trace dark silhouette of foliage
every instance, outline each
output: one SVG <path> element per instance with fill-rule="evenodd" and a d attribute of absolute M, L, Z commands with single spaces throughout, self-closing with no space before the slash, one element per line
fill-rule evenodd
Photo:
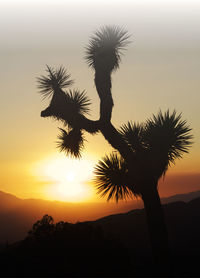
<path fill-rule="evenodd" d="M 110 156 L 106 156 L 103 160 L 99 161 L 99 163 L 95 168 L 94 172 L 96 177 L 95 181 L 97 189 L 97 193 L 102 197 L 106 196 L 107 194 L 107 200 L 114 199 L 117 203 L 119 199 L 125 199 L 133 196 L 132 192 L 127 186 L 127 166 L 123 158 L 118 155 L 117 153 L 113 152 Z"/>
<path fill-rule="evenodd" d="M 37 239 L 41 239 L 46 237 L 51 234 L 54 230 L 54 222 L 52 217 L 48 215 L 44 215 L 42 219 L 37 221 L 37 222 L 33 224 L 32 230 L 29 231 L 29 235 L 36 238 Z"/>
<path fill-rule="evenodd" d="M 90 42 L 87 48 L 86 49 L 86 57 L 85 57 L 88 63 L 88 65 L 95 69 L 99 69 L 99 66 L 102 70 L 106 71 L 105 70 L 110 72 L 117 69 L 119 65 L 121 58 L 120 56 L 121 52 L 127 44 L 129 36 L 126 31 L 121 29 L 117 27 L 114 27 L 106 26 L 95 32 L 95 34 L 91 37 Z"/>
<path fill-rule="evenodd" d="M 143 171 L 148 172 L 149 168 L 153 177 L 156 181 L 163 175 L 165 175 L 166 172 L 171 163 L 174 163 L 176 158 L 181 158 L 183 153 L 187 153 L 192 142 L 191 141 L 192 137 L 190 134 L 191 129 L 187 126 L 186 122 L 181 120 L 181 114 L 177 115 L 175 110 L 171 115 L 168 110 L 163 116 L 161 110 L 156 117 L 154 114 L 152 118 L 143 124 L 133 124 L 132 122 L 122 125 L 121 129 L 119 130 L 123 138 L 137 157 L 143 162 Z M 129 181 L 129 177 L 128 166 L 122 157 L 120 157 L 114 153 L 109 156 L 106 155 L 102 160 L 101 159 L 95 169 L 97 192 L 103 196 L 107 195 L 108 202 L 112 197 L 116 200 L 129 198 L 133 195 L 137 196 L 142 194 L 138 185 L 131 181 Z"/>
<path fill-rule="evenodd" d="M 45 110 L 41 112 L 41 117 L 52 117 L 60 120 L 69 127 L 69 132 L 61 129 L 62 134 L 59 137 L 60 140 L 58 144 L 61 150 L 76 157 L 80 157 L 83 146 L 83 133 L 86 131 L 92 134 L 100 132 L 108 142 L 118 153 L 114 153 L 100 160 L 95 169 L 97 192 L 109 200 L 113 198 L 117 201 L 120 199 L 125 199 L 134 196 L 140 196 L 144 203 L 154 259 L 155 262 L 163 268 L 168 268 L 170 256 L 167 231 L 164 219 L 164 213 L 162 208 L 158 191 L 158 181 L 160 177 L 164 176 L 169 166 L 174 163 L 176 158 L 181 158 L 183 154 L 187 152 L 191 144 L 192 137 L 190 133 L 191 130 L 184 120 L 181 119 L 181 114 L 177 114 L 175 111 L 171 113 L 168 111 L 164 113 L 160 112 L 149 119 L 143 124 L 137 124 L 130 122 L 123 125 L 118 131 L 111 123 L 113 104 L 111 89 L 112 86 L 111 77 L 112 72 L 118 68 L 121 60 L 120 56 L 122 51 L 127 44 L 129 36 L 127 32 L 117 27 L 106 26 L 95 33 L 91 38 L 89 44 L 86 48 L 86 60 L 88 64 L 94 71 L 94 80 L 97 92 L 100 99 L 100 115 L 99 120 L 95 121 L 88 119 L 85 115 L 89 108 L 89 100 L 79 92 L 77 97 L 73 97 L 69 90 L 65 92 L 62 90 L 65 85 L 71 85 L 66 78 L 61 82 L 59 77 L 66 74 L 63 70 L 58 75 L 56 70 L 50 70 L 48 77 L 42 76 L 39 80 L 39 84 L 42 94 L 52 93 L 52 99 L 49 106 Z"/>
<path fill-rule="evenodd" d="M 61 132 L 61 133 L 58 137 L 59 140 L 61 140 L 57 142 L 57 147 L 61 150 L 59 151 L 64 151 L 67 155 L 71 155 L 72 157 L 79 158 L 81 157 L 81 153 L 82 149 L 84 146 L 84 140 L 82 131 L 79 129 L 74 128 L 68 132 L 67 133 L 64 129 L 60 128 Z"/>
<path fill-rule="evenodd" d="M 90 110 L 89 107 L 89 106 L 91 103 L 85 92 L 86 91 L 80 92 L 77 90 L 69 90 L 68 94 L 67 95 L 71 104 L 73 110 L 71 112 L 72 114 L 77 113 L 84 115 L 84 114 L 88 114 Z"/>
<path fill-rule="evenodd" d="M 58 88 L 64 88 L 69 86 L 73 84 L 73 80 L 70 80 L 70 74 L 68 74 L 64 67 L 61 66 L 60 68 L 56 69 L 50 68 L 48 65 L 47 67 L 47 73 L 48 73 L 47 77 L 45 76 L 38 77 L 38 83 L 39 83 L 38 87 L 40 90 L 41 94 L 45 95 L 44 96 L 44 98 L 49 97 L 51 97 L 54 92 L 55 89 Z"/>
<path fill-rule="evenodd" d="M 102 228 L 97 225 L 93 225 L 90 223 L 79 223 L 73 224 L 63 221 L 55 223 L 52 217 L 48 215 L 44 215 L 42 219 L 38 220 L 33 226 L 27 237 L 22 241 L 6 249 L 2 257 L 0 252 L 0 257 L 5 263 L 6 277 L 72 277 L 76 278 L 81 277 L 112 277 L 112 275 L 126 275 L 129 271 L 130 265 L 128 252 L 118 240 L 107 235 L 103 232 Z M 104 259 L 104 263 L 100 266 L 101 259 Z M 116 260 L 120 262 L 116 269 Z"/>

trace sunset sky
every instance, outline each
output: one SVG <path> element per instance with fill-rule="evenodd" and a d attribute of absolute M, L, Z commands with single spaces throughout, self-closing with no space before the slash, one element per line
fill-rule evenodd
<path fill-rule="evenodd" d="M 160 110 L 177 110 L 193 129 L 194 143 L 190 151 L 169 170 L 165 182 L 160 185 L 160 194 L 164 196 L 200 190 L 200 80 L 199 76 L 200 68 L 200 2 L 192 0 L 166 0 L 156 1 L 150 0 L 122 1 L 81 1 L 41 0 L 28 1 L 0 0 L 0 29 L 1 39 L 0 54 L 1 58 L 0 77 L 0 92 L 1 96 L 0 107 L 1 118 L 0 171 L 0 190 L 10 193 L 22 198 L 37 198 L 75 202 L 81 201 L 94 202 L 99 201 L 92 183 L 93 175 L 93 168 L 100 158 L 112 150 L 101 134 L 94 136 L 86 135 L 87 142 L 81 160 L 75 161 L 60 153 L 56 146 L 58 127 L 62 127 L 62 123 L 40 117 L 40 112 L 48 106 L 49 100 L 43 100 L 37 89 L 36 77 L 45 74 L 45 64 L 55 67 L 65 66 L 75 80 L 74 88 L 85 89 L 92 102 L 91 119 L 98 119 L 99 113 L 99 100 L 94 86 L 92 70 L 88 68 L 84 59 L 85 49 L 92 33 L 100 27 L 107 25 L 116 25 L 125 28 L 131 36 L 131 42 L 124 53 L 120 68 L 112 77 L 113 85 L 112 89 L 114 101 L 113 117 L 112 122 L 118 127 L 129 120 L 140 122 L 144 121 Z"/>

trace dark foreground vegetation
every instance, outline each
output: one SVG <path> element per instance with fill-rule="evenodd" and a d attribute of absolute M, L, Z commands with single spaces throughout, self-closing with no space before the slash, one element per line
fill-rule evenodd
<path fill-rule="evenodd" d="M 46 215 L 35 223 L 25 239 L 12 245 L 8 245 L 2 250 L 0 255 L 1 271 L 6 274 L 2 277 L 102 277 L 165 277 L 166 269 L 158 269 L 152 262 L 151 250 L 145 218 L 145 214 L 143 209 L 137 209 L 124 214 L 111 215 L 92 222 L 85 222 L 73 224 L 65 222 L 54 223 L 52 216 Z M 171 203 L 163 206 L 165 212 L 169 234 L 169 239 L 171 247 L 173 264 L 173 273 L 171 277 L 178 277 L 182 278 L 199 277 L 200 273 L 199 269 L 200 231 L 200 198 L 197 198 L 187 203 L 183 202 Z"/>
<path fill-rule="evenodd" d="M 103 231 L 100 227 L 96 227 L 88 223 L 81 223 L 73 224 L 65 222 L 59 222 L 54 224 L 51 216 L 45 215 L 42 219 L 36 222 L 26 238 L 22 241 L 7 247 L 2 256 L 1 261 L 6 271 L 6 277 L 81 277 L 103 277 L 121 274 L 127 271 L 130 264 L 128 254 L 119 241 L 104 235 Z"/>

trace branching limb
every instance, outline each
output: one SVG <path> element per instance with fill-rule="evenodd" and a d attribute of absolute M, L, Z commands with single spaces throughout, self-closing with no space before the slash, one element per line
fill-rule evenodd
<path fill-rule="evenodd" d="M 72 116 L 67 117 L 67 115 L 64 115 L 59 117 L 54 115 L 51 107 L 50 106 L 41 112 L 41 117 L 53 117 L 64 122 L 66 126 L 67 125 L 68 125 L 72 127 L 76 127 L 80 129 L 82 129 L 92 134 L 97 133 L 100 129 L 100 123 L 98 120 L 96 121 L 91 120 L 84 116 L 85 115 L 77 114 L 77 115 L 72 117 Z"/>

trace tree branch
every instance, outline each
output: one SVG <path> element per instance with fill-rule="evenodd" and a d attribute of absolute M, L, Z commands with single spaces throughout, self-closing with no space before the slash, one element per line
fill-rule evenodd
<path fill-rule="evenodd" d="M 111 91 L 111 79 L 110 72 L 106 72 L 102 70 L 96 70 L 95 73 L 95 84 L 100 100 L 100 121 L 103 122 L 110 122 L 112 114 L 113 102 Z"/>
<path fill-rule="evenodd" d="M 67 124 L 73 127 L 78 127 L 76 128 L 82 129 L 90 133 L 95 133 L 99 131 L 100 127 L 100 123 L 98 120 L 96 121 L 91 120 L 80 114 L 74 115 L 69 116 L 68 114 L 55 115 L 52 107 L 50 106 L 41 112 L 41 117 L 53 117 L 63 121 Z"/>
<path fill-rule="evenodd" d="M 119 133 L 113 125 L 112 126 L 111 119 L 113 106 L 113 102 L 111 90 L 111 72 L 99 68 L 95 70 L 95 80 L 94 78 L 96 88 L 100 99 L 100 130 L 104 137 L 113 148 L 116 149 L 127 162 L 128 168 L 131 169 L 130 173 L 132 181 L 133 179 L 133 174 L 131 171 L 135 169 L 134 173 L 138 176 L 138 173 L 141 172 L 143 162 L 139 159 Z M 140 175 L 141 178 L 145 175 Z"/>

